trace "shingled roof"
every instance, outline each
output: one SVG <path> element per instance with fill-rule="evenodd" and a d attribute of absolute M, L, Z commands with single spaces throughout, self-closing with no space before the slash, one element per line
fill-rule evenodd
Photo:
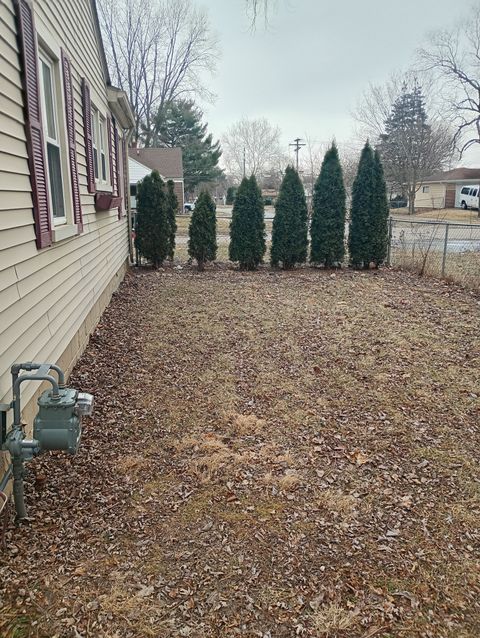
<path fill-rule="evenodd" d="M 449 171 L 439 172 L 422 180 L 422 183 L 430 182 L 467 181 L 475 180 L 480 181 L 480 168 L 467 168 L 461 167 Z"/>
<path fill-rule="evenodd" d="M 129 148 L 129 156 L 152 170 L 156 170 L 167 179 L 183 179 L 183 171 L 182 152 L 181 148 Z"/>

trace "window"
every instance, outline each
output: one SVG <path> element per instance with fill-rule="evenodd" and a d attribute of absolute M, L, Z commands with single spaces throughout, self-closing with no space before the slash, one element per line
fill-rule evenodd
<path fill-rule="evenodd" d="M 106 185 L 109 180 L 107 178 L 107 142 L 106 121 L 96 108 L 92 107 L 92 139 L 95 180 Z"/>
<path fill-rule="evenodd" d="M 100 172 L 102 181 L 105 182 L 107 181 L 106 163 L 106 125 L 105 118 L 100 117 L 99 121 L 100 127 L 100 158 L 101 170 Z"/>
<path fill-rule="evenodd" d="M 468 187 L 464 187 L 463 189 L 462 187 L 461 194 L 468 195 L 469 193 L 469 189 Z"/>
<path fill-rule="evenodd" d="M 471 193 L 471 195 L 475 197 L 477 194 L 477 189 L 474 189 Z"/>
<path fill-rule="evenodd" d="M 429 193 L 429 186 L 427 185 L 428 186 L 423 186 L 422 191 L 424 193 Z"/>
<path fill-rule="evenodd" d="M 99 178 L 98 163 L 98 141 L 99 137 L 98 124 L 98 111 L 92 108 L 92 143 L 93 147 L 94 167 L 94 171 L 95 179 L 98 180 Z"/>
<path fill-rule="evenodd" d="M 40 88 L 42 103 L 43 124 L 46 147 L 48 180 L 49 180 L 49 197 L 54 223 L 66 223 L 66 218 L 63 183 L 61 150 L 59 134 L 56 87 L 53 61 L 43 54 L 40 57 Z"/>

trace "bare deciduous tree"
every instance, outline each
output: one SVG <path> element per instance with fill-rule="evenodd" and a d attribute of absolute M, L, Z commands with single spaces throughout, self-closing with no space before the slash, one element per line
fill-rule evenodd
<path fill-rule="evenodd" d="M 431 36 L 430 46 L 419 51 L 421 61 L 426 68 L 432 71 L 441 82 L 441 89 L 437 91 L 444 96 L 448 113 L 456 127 L 455 142 L 461 156 L 466 149 L 476 144 L 480 144 L 480 6 L 476 5 L 472 10 L 471 14 L 462 20 L 458 27 L 450 31 L 438 31 Z"/>
<path fill-rule="evenodd" d="M 344 144 L 339 144 L 339 152 L 343 175 L 347 198 L 347 201 L 350 202 L 353 185 L 357 174 L 361 150 L 354 144 L 342 143 Z M 347 211 L 347 216 L 350 214 Z"/>
<path fill-rule="evenodd" d="M 214 70 L 218 57 L 217 40 L 211 31 L 206 11 L 195 8 L 190 0 L 100 0 L 99 5 L 100 20 L 106 46 L 106 52 L 113 83 L 126 91 L 134 111 L 136 119 L 134 141 L 138 141 L 143 128 L 145 145 L 149 146 L 152 117 L 165 103 L 186 95 L 200 95 L 207 98 L 213 97 L 201 80 L 202 73 Z"/>
<path fill-rule="evenodd" d="M 278 168 L 283 163 L 284 157 L 280 141 L 280 129 L 270 124 L 266 118 L 252 119 L 245 118 L 232 125 L 222 137 L 223 158 L 228 175 L 234 176 L 236 180 L 240 181 L 244 174 L 244 160 L 245 162 L 245 172 L 246 176 L 255 175 L 259 181 L 269 172 Z"/>
<path fill-rule="evenodd" d="M 273 7 L 277 2 L 277 0 L 245 0 L 246 7 L 248 15 L 251 21 L 251 27 L 253 31 L 254 30 L 259 19 L 262 15 L 266 27 L 268 25 L 269 17 Z"/>
<path fill-rule="evenodd" d="M 305 142 L 305 147 L 301 149 L 299 159 L 299 170 L 307 196 L 313 195 L 313 190 L 315 183 L 320 171 L 325 153 L 329 147 L 329 143 L 316 140 L 306 133 L 303 138 Z"/>
<path fill-rule="evenodd" d="M 303 138 L 306 144 L 305 148 L 301 152 L 300 171 L 307 195 L 311 195 L 320 171 L 326 151 L 330 148 L 332 142 L 315 140 L 306 133 Z M 347 197 L 349 198 L 356 174 L 361 150 L 355 143 L 341 142 L 335 142 L 338 149 L 342 168 Z"/>

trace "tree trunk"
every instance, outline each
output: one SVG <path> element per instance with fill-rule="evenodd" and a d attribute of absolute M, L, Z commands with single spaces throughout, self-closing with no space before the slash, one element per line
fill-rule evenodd
<path fill-rule="evenodd" d="M 198 260 L 198 270 L 199 272 L 203 272 L 205 267 L 205 262 L 202 260 Z"/>
<path fill-rule="evenodd" d="M 413 189 L 409 189 L 408 205 L 409 209 L 409 215 L 413 215 L 415 212 L 415 196 L 416 192 L 415 187 L 415 185 Z"/>

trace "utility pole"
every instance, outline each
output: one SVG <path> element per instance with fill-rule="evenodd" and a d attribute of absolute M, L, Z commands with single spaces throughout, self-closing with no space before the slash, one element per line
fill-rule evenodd
<path fill-rule="evenodd" d="M 245 179 L 246 175 L 246 149 L 244 145 L 243 152 L 243 176 Z"/>
<path fill-rule="evenodd" d="M 294 151 L 296 155 L 296 169 L 298 173 L 299 163 L 299 154 L 300 148 L 306 146 L 306 144 L 305 143 L 301 143 L 303 139 L 299 138 L 295 138 L 294 142 L 288 145 L 294 147 Z"/>

